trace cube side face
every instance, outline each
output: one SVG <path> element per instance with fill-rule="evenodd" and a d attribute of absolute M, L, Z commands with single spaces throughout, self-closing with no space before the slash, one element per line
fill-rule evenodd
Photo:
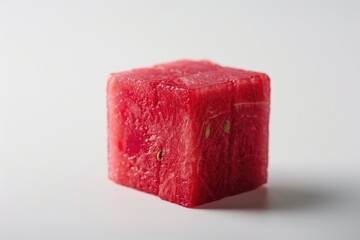
<path fill-rule="evenodd" d="M 232 143 L 230 151 L 230 155 L 232 168 L 230 182 L 230 187 L 229 191 L 235 194 L 246 190 L 250 190 L 266 183 L 267 179 L 268 153 L 268 133 L 269 111 L 269 103 L 264 103 L 260 104 L 243 104 L 233 107 L 233 126 L 234 130 L 230 140 Z"/>
<path fill-rule="evenodd" d="M 230 157 L 229 153 L 230 141 L 232 86 L 231 82 L 220 82 L 217 84 L 209 85 L 204 87 L 192 89 L 190 94 L 191 102 L 191 145 L 192 149 L 190 155 L 195 163 L 196 169 L 196 178 L 194 196 L 194 205 L 198 205 L 218 199 L 227 195 L 228 181 L 230 177 L 231 167 Z"/>
<path fill-rule="evenodd" d="M 267 182 L 268 152 L 269 119 L 270 107 L 270 80 L 268 76 L 264 74 L 256 74 L 246 79 L 246 81 L 242 80 L 234 81 L 232 112 L 233 131 L 231 132 L 230 141 L 232 142 L 230 150 L 230 154 L 232 169 L 230 180 L 229 192 L 233 194 L 253 189 Z"/>
<path fill-rule="evenodd" d="M 190 158 L 194 160 L 196 169 L 194 200 L 194 205 L 198 205 L 232 195 L 253 189 L 267 182 L 269 105 L 270 97 L 269 79 L 266 75 L 254 73 L 244 73 L 221 71 L 204 74 L 200 76 L 216 84 L 209 85 L 205 84 L 190 90 L 191 130 L 191 144 L 192 148 Z M 188 82 L 201 82 L 201 80 L 189 77 Z"/>

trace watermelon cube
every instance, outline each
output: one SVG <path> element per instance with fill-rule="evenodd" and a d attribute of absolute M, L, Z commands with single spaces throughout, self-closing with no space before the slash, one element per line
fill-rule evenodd
<path fill-rule="evenodd" d="M 109 178 L 116 183 L 156 195 L 165 200 L 187 207 L 193 207 L 229 196 L 254 189 L 267 182 L 268 152 L 268 131 L 270 103 L 270 79 L 266 74 L 219 66 L 208 61 L 197 61 L 183 60 L 145 68 L 111 74 L 107 82 L 108 136 L 108 170 Z"/>

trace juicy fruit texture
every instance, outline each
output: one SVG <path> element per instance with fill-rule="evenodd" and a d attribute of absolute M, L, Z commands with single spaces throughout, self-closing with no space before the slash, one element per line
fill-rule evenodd
<path fill-rule="evenodd" d="M 161 198 L 187 207 L 191 207 L 256 188 L 267 182 L 268 150 L 268 130 L 270 103 L 270 80 L 266 74 L 224 67 L 205 61 L 190 61 L 184 60 L 146 68 L 112 74 L 108 80 L 107 91 L 108 123 L 108 150 L 109 178 L 117 183 L 159 196 Z"/>

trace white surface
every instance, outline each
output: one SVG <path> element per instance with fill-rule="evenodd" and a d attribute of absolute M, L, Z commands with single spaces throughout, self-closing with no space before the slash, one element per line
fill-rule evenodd
<path fill-rule="evenodd" d="M 0 239 L 128 239 L 132 238 L 148 239 L 247 239 L 360 239 L 360 156 L 359 152 L 360 94 L 359 68 L 360 58 L 360 1 L 176 1 L 8 1 L 0 0 L 0 235 Z M 209 59 L 221 64 L 266 72 L 272 77 L 272 98 L 269 184 L 264 188 L 210 204 L 201 209 L 187 209 L 166 202 L 152 196 L 113 184 L 106 177 L 106 129 L 105 82 L 109 73 L 182 58 Z"/>

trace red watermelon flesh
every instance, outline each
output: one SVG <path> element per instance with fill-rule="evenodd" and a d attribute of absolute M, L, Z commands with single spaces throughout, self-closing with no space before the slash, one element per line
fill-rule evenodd
<path fill-rule="evenodd" d="M 156 195 L 166 200 L 188 207 L 192 207 L 255 188 L 267 182 L 268 138 L 269 106 L 270 96 L 270 80 L 266 74 L 222 67 L 207 61 L 188 61 L 184 60 L 131 71 L 113 74 L 109 77 L 107 89 L 108 123 L 108 150 L 109 178 L 117 183 Z"/>

